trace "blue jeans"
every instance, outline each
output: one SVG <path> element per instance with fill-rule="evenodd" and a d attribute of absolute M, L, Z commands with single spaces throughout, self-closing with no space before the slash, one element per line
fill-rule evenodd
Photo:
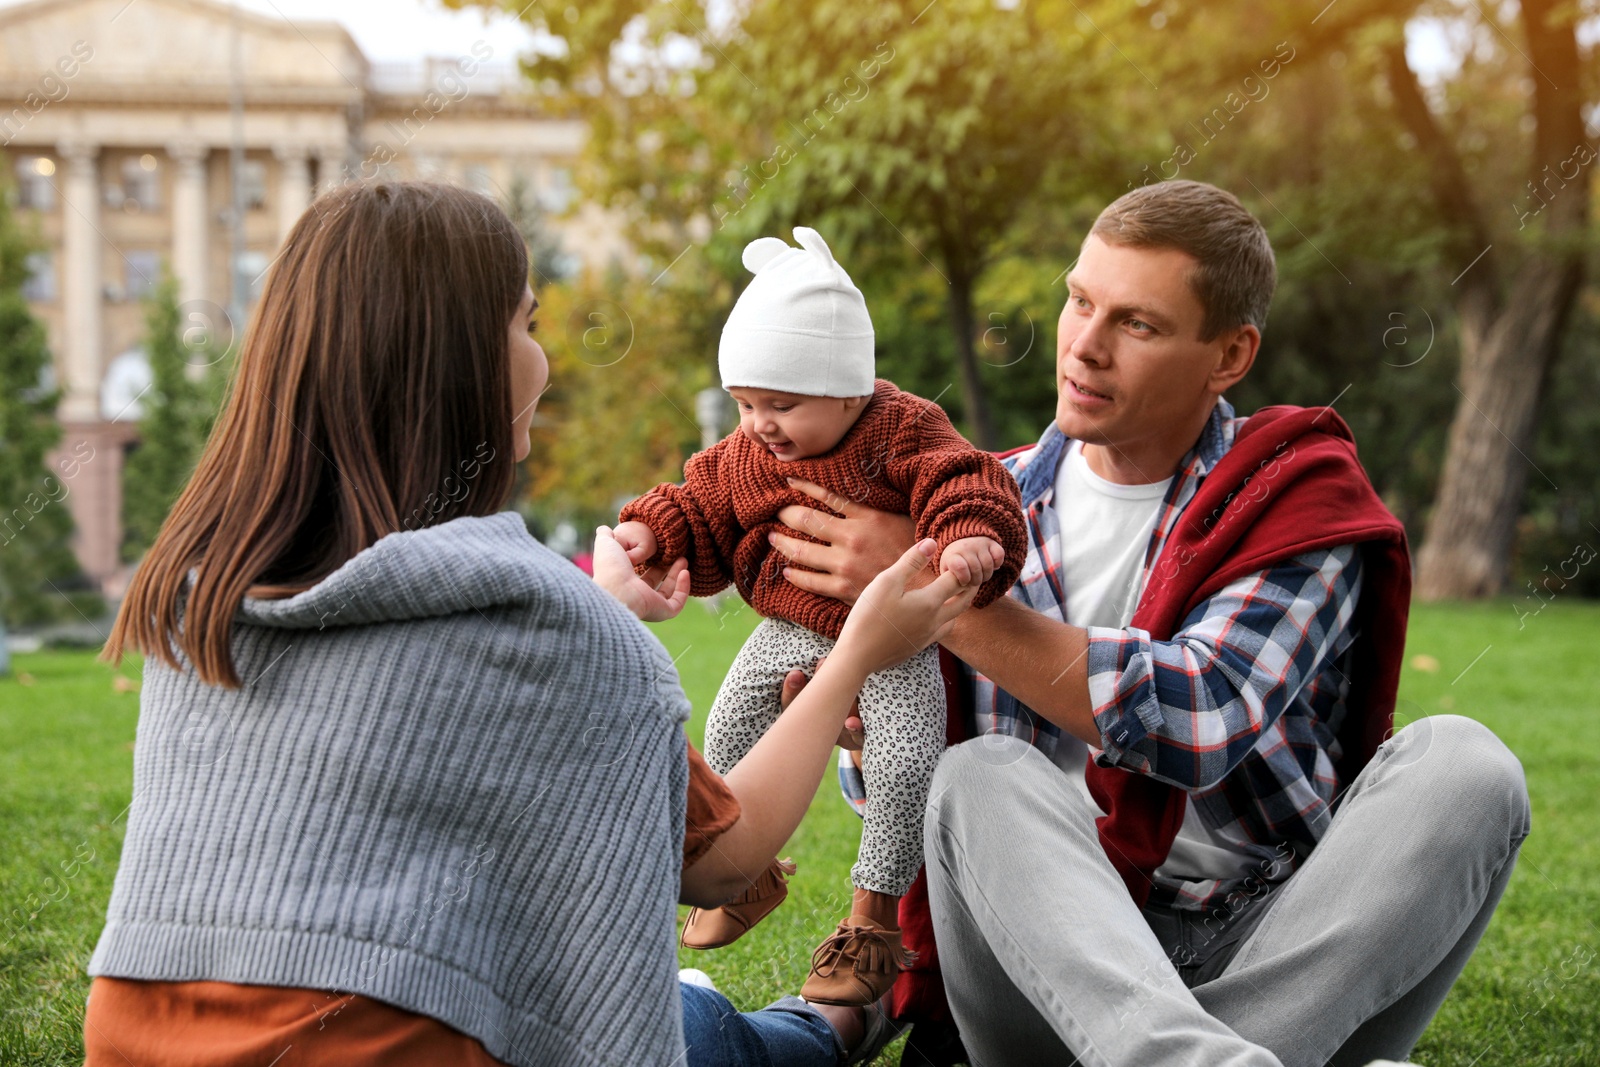
<path fill-rule="evenodd" d="M 832 1027 L 823 1017 L 798 997 L 788 996 L 757 1012 L 739 1013 L 720 992 L 680 982 L 687 1052 L 686 1067 L 833 1067 L 842 1060 L 844 1052 Z"/>

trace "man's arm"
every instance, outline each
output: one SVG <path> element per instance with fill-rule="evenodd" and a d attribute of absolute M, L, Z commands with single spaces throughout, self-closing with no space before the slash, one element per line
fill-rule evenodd
<path fill-rule="evenodd" d="M 1007 596 L 981 609 L 970 610 L 962 616 L 942 643 L 955 656 L 1064 731 L 1098 748 L 1104 743 L 1096 723 L 1088 682 L 1089 631 L 1048 617 Z"/>
<path fill-rule="evenodd" d="M 1099 761 L 1151 776 L 1186 789 L 1207 788 L 1222 780 L 1253 748 L 1308 685 L 1325 682 L 1324 675 L 1353 639 L 1350 624 L 1360 592 L 1362 572 L 1358 545 L 1345 545 L 1306 553 L 1231 582 L 1195 608 L 1169 641 L 1155 641 L 1144 630 L 1089 628 L 1086 658 L 1088 687 L 1103 750 Z"/>
<path fill-rule="evenodd" d="M 984 608 L 966 611 L 941 643 L 958 657 L 1063 729 L 1098 747 L 1101 743 L 1089 700 L 1085 659 L 1087 631 L 1048 618 L 1005 596 Z M 813 484 L 796 480 L 791 483 L 840 515 L 793 505 L 779 511 L 780 522 L 829 543 L 821 544 L 775 534 L 772 543 L 781 554 L 809 570 L 786 570 L 789 582 L 814 593 L 853 603 L 855 594 L 912 543 L 915 528 L 910 518 L 870 509 Z M 1040 664 L 1055 664 L 1053 669 L 1041 670 Z"/>
<path fill-rule="evenodd" d="M 1035 712 L 1103 752 L 1101 760 L 1190 790 L 1216 784 L 1238 764 L 1307 684 L 1318 678 L 1349 643 L 1349 624 L 1360 588 L 1360 559 L 1355 545 L 1308 553 L 1229 584 L 1195 608 L 1171 640 L 1157 641 L 1138 629 L 1079 628 L 1048 619 L 1009 599 L 963 616 L 944 646 Z"/>
<path fill-rule="evenodd" d="M 1009 598 L 961 615 L 942 645 L 1059 728 L 1105 751 L 1108 760 L 1191 789 L 1211 784 L 1231 769 L 1306 685 L 1319 676 L 1348 643 L 1348 628 L 1361 581 L 1357 547 L 1344 546 L 1300 557 L 1232 583 L 1197 607 L 1170 641 L 1157 642 L 1141 631 L 1076 627 L 1050 619 Z M 840 596 L 873 574 L 897 536 L 894 517 L 865 508 L 802 482 L 799 487 L 845 517 L 793 506 L 779 515 L 786 524 L 833 542 L 823 546 L 775 535 L 774 546 L 794 561 L 821 572 L 791 571 L 789 581 L 823 595 Z"/>

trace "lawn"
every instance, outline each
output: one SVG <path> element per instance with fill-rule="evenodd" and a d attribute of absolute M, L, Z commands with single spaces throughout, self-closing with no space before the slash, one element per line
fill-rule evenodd
<path fill-rule="evenodd" d="M 1429 1067 L 1509 1064 L 1578 1067 L 1600 1063 L 1600 846 L 1595 829 L 1600 823 L 1600 605 L 1558 602 L 1520 623 L 1508 602 L 1481 605 L 1420 607 L 1414 612 L 1402 685 L 1401 722 L 1444 711 L 1467 715 L 1489 724 L 1522 759 L 1532 794 L 1535 824 L 1495 922 L 1412 1059 Z M 115 671 L 78 651 L 15 656 L 13 677 L 0 680 L 0 932 L 0 1064 L 81 1064 L 80 1015 L 88 982 L 83 972 L 103 920 L 131 789 L 131 750 L 137 714 L 137 661 Z M 706 970 L 738 1005 L 749 1010 L 800 987 L 815 943 L 844 915 L 859 823 L 840 801 L 831 778 L 823 783 L 810 815 L 786 850 L 800 865 L 788 902 L 739 944 L 713 953 L 684 953 L 683 962 Z M 690 731 L 696 741 L 719 678 L 755 619 L 736 602 L 720 615 L 692 608 L 657 630 L 675 657 L 698 715 Z"/>

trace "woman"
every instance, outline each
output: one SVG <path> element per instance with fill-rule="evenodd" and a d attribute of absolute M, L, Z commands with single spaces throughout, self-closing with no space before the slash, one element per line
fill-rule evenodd
<path fill-rule="evenodd" d="M 916 552 L 866 591 L 838 649 L 718 795 L 682 734 L 689 709 L 666 651 L 616 600 L 532 538 L 506 504 L 548 366 L 533 331 L 526 251 L 514 226 L 488 199 L 443 185 L 347 185 L 318 200 L 289 234 L 242 349 L 231 394 L 196 470 L 131 583 L 104 655 L 147 653 L 128 828 L 105 929 L 93 956 L 85 1035 L 88 1063 L 670 1064 L 685 1054 L 672 936 L 676 901 L 714 905 L 742 891 L 800 820 L 864 674 L 926 646 L 972 596 L 945 579 L 907 594 Z M 723 817 L 707 824 L 702 852 L 683 832 L 690 777 Z M 648 585 L 613 584 L 650 613 Z M 679 566 L 663 595 L 686 596 Z"/>

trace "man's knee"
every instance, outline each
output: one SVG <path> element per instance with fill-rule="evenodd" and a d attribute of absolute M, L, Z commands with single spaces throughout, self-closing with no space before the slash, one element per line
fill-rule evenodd
<path fill-rule="evenodd" d="M 1008 790 L 1015 775 L 1011 772 L 1031 759 L 1044 759 L 1027 741 L 1006 735 L 988 734 L 961 743 L 946 749 L 941 755 L 933 776 L 930 797 L 930 813 L 935 804 L 962 803 L 993 798 Z"/>
<path fill-rule="evenodd" d="M 1475 720 L 1459 715 L 1434 715 L 1406 725 L 1386 744 L 1396 746 L 1390 758 L 1404 764 L 1429 765 L 1438 778 L 1439 800 L 1448 802 L 1464 815 L 1470 810 L 1479 819 L 1502 818 L 1510 836 L 1519 840 L 1529 832 L 1531 821 L 1529 799 L 1522 765 L 1514 753 L 1486 726 Z"/>
<path fill-rule="evenodd" d="M 1007 826 L 1015 826 L 1033 810 L 1042 805 L 1093 830 L 1095 816 L 1099 814 L 1072 779 L 1026 740 L 990 733 L 944 750 L 932 778 L 925 822 L 925 846 L 929 857 L 939 854 L 944 839 L 959 838 L 969 825 L 978 834 L 1004 833 Z"/>

